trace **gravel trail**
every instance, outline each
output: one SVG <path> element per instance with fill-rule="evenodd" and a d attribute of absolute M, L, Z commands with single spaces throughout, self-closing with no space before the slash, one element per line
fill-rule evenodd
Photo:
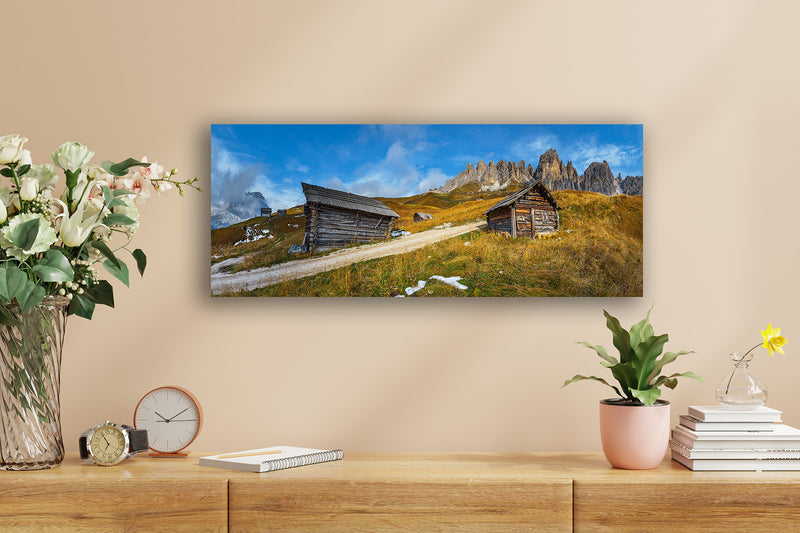
<path fill-rule="evenodd" d="M 355 263 L 381 257 L 409 252 L 436 242 L 470 232 L 485 226 L 485 222 L 477 222 L 448 228 L 434 229 L 393 239 L 389 241 L 336 251 L 325 256 L 292 261 L 258 269 L 233 273 L 222 272 L 223 268 L 244 261 L 243 257 L 230 259 L 211 265 L 211 294 L 219 294 L 244 290 L 250 290 L 339 268 Z"/>

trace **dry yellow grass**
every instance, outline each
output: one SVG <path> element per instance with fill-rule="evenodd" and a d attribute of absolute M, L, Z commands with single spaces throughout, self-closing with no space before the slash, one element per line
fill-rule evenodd
<path fill-rule="evenodd" d="M 405 289 L 435 275 L 460 277 L 467 290 L 460 290 L 433 280 L 413 296 L 641 296 L 643 287 L 642 248 L 642 197 L 617 196 L 609 197 L 595 193 L 559 191 L 554 194 L 560 206 L 561 231 L 554 238 L 533 240 L 524 238 L 513 239 L 496 234 L 478 231 L 435 244 L 413 252 L 374 260 L 241 294 L 249 296 L 392 296 L 403 294 Z M 467 202 L 441 211 L 437 219 L 405 226 L 417 232 L 445 222 L 461 223 L 478 217 L 498 199 Z"/>

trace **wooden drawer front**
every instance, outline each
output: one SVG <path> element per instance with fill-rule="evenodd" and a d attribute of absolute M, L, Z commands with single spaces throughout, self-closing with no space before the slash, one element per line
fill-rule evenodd
<path fill-rule="evenodd" d="M 571 480 L 538 482 L 467 479 L 450 482 L 376 481 L 264 480 L 231 480 L 229 490 L 229 523 L 231 531 L 310 531 L 436 531 L 461 529 L 471 531 L 572 531 L 572 484 Z"/>
<path fill-rule="evenodd" d="M 0 529 L 26 531 L 48 530 L 59 531 L 69 530 L 116 531 L 225 531 L 227 527 L 227 480 L 172 480 L 156 479 L 144 480 L 80 479 L 62 480 L 56 479 L 36 480 L 37 472 L 28 472 L 29 481 L 16 480 L 0 483 Z"/>
<path fill-rule="evenodd" d="M 574 483 L 574 515 L 576 532 L 653 532 L 676 531 L 707 532 L 770 531 L 800 531 L 800 485 L 796 482 L 734 482 L 727 479 L 721 482 L 709 481 L 679 483 Z M 761 474 L 753 473 L 756 479 Z"/>

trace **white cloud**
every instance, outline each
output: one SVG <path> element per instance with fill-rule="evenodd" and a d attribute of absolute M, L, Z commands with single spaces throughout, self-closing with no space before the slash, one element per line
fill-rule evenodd
<path fill-rule="evenodd" d="M 642 150 L 640 146 L 630 145 L 604 144 L 597 144 L 593 139 L 579 141 L 571 148 L 570 153 L 576 170 L 581 173 L 593 162 L 607 161 L 614 174 L 620 173 L 624 175 L 635 173 L 640 173 L 640 161 L 642 157 Z"/>
<path fill-rule="evenodd" d="M 310 167 L 302 163 L 295 157 L 291 157 L 287 159 L 286 165 L 286 169 L 293 172 L 297 172 L 301 173 L 306 174 L 310 171 Z"/>
<path fill-rule="evenodd" d="M 238 153 L 230 147 L 230 143 L 216 137 L 212 136 L 211 149 L 211 171 L 212 211 L 226 210 L 234 205 L 249 201 L 245 194 L 247 192 L 260 192 L 264 197 L 268 205 L 274 209 L 287 208 L 304 203 L 304 198 L 299 183 L 295 182 L 292 186 L 287 187 L 283 182 L 276 183 L 271 179 L 263 165 L 254 163 L 252 157 L 245 154 Z"/>
<path fill-rule="evenodd" d="M 522 139 L 516 141 L 511 144 L 510 152 L 515 160 L 523 159 L 527 162 L 532 163 L 535 167 L 538 162 L 541 155 L 547 150 L 551 148 L 555 148 L 558 144 L 558 137 L 551 134 L 544 134 L 532 138 Z"/>

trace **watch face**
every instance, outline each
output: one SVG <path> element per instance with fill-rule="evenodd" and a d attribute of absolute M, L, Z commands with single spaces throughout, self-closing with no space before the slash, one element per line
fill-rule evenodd
<path fill-rule="evenodd" d="M 134 414 L 134 424 L 137 429 L 147 429 L 150 448 L 158 452 L 167 453 L 175 452 L 185 448 L 195 439 L 202 425 L 202 412 L 198 402 L 191 393 L 179 387 L 163 387 L 154 390 L 145 395 L 140 401 Z"/>
<path fill-rule="evenodd" d="M 94 430 L 89 443 L 91 454 L 98 463 L 110 465 L 120 461 L 126 453 L 126 440 L 124 435 L 121 430 L 113 426 L 102 426 Z"/>

